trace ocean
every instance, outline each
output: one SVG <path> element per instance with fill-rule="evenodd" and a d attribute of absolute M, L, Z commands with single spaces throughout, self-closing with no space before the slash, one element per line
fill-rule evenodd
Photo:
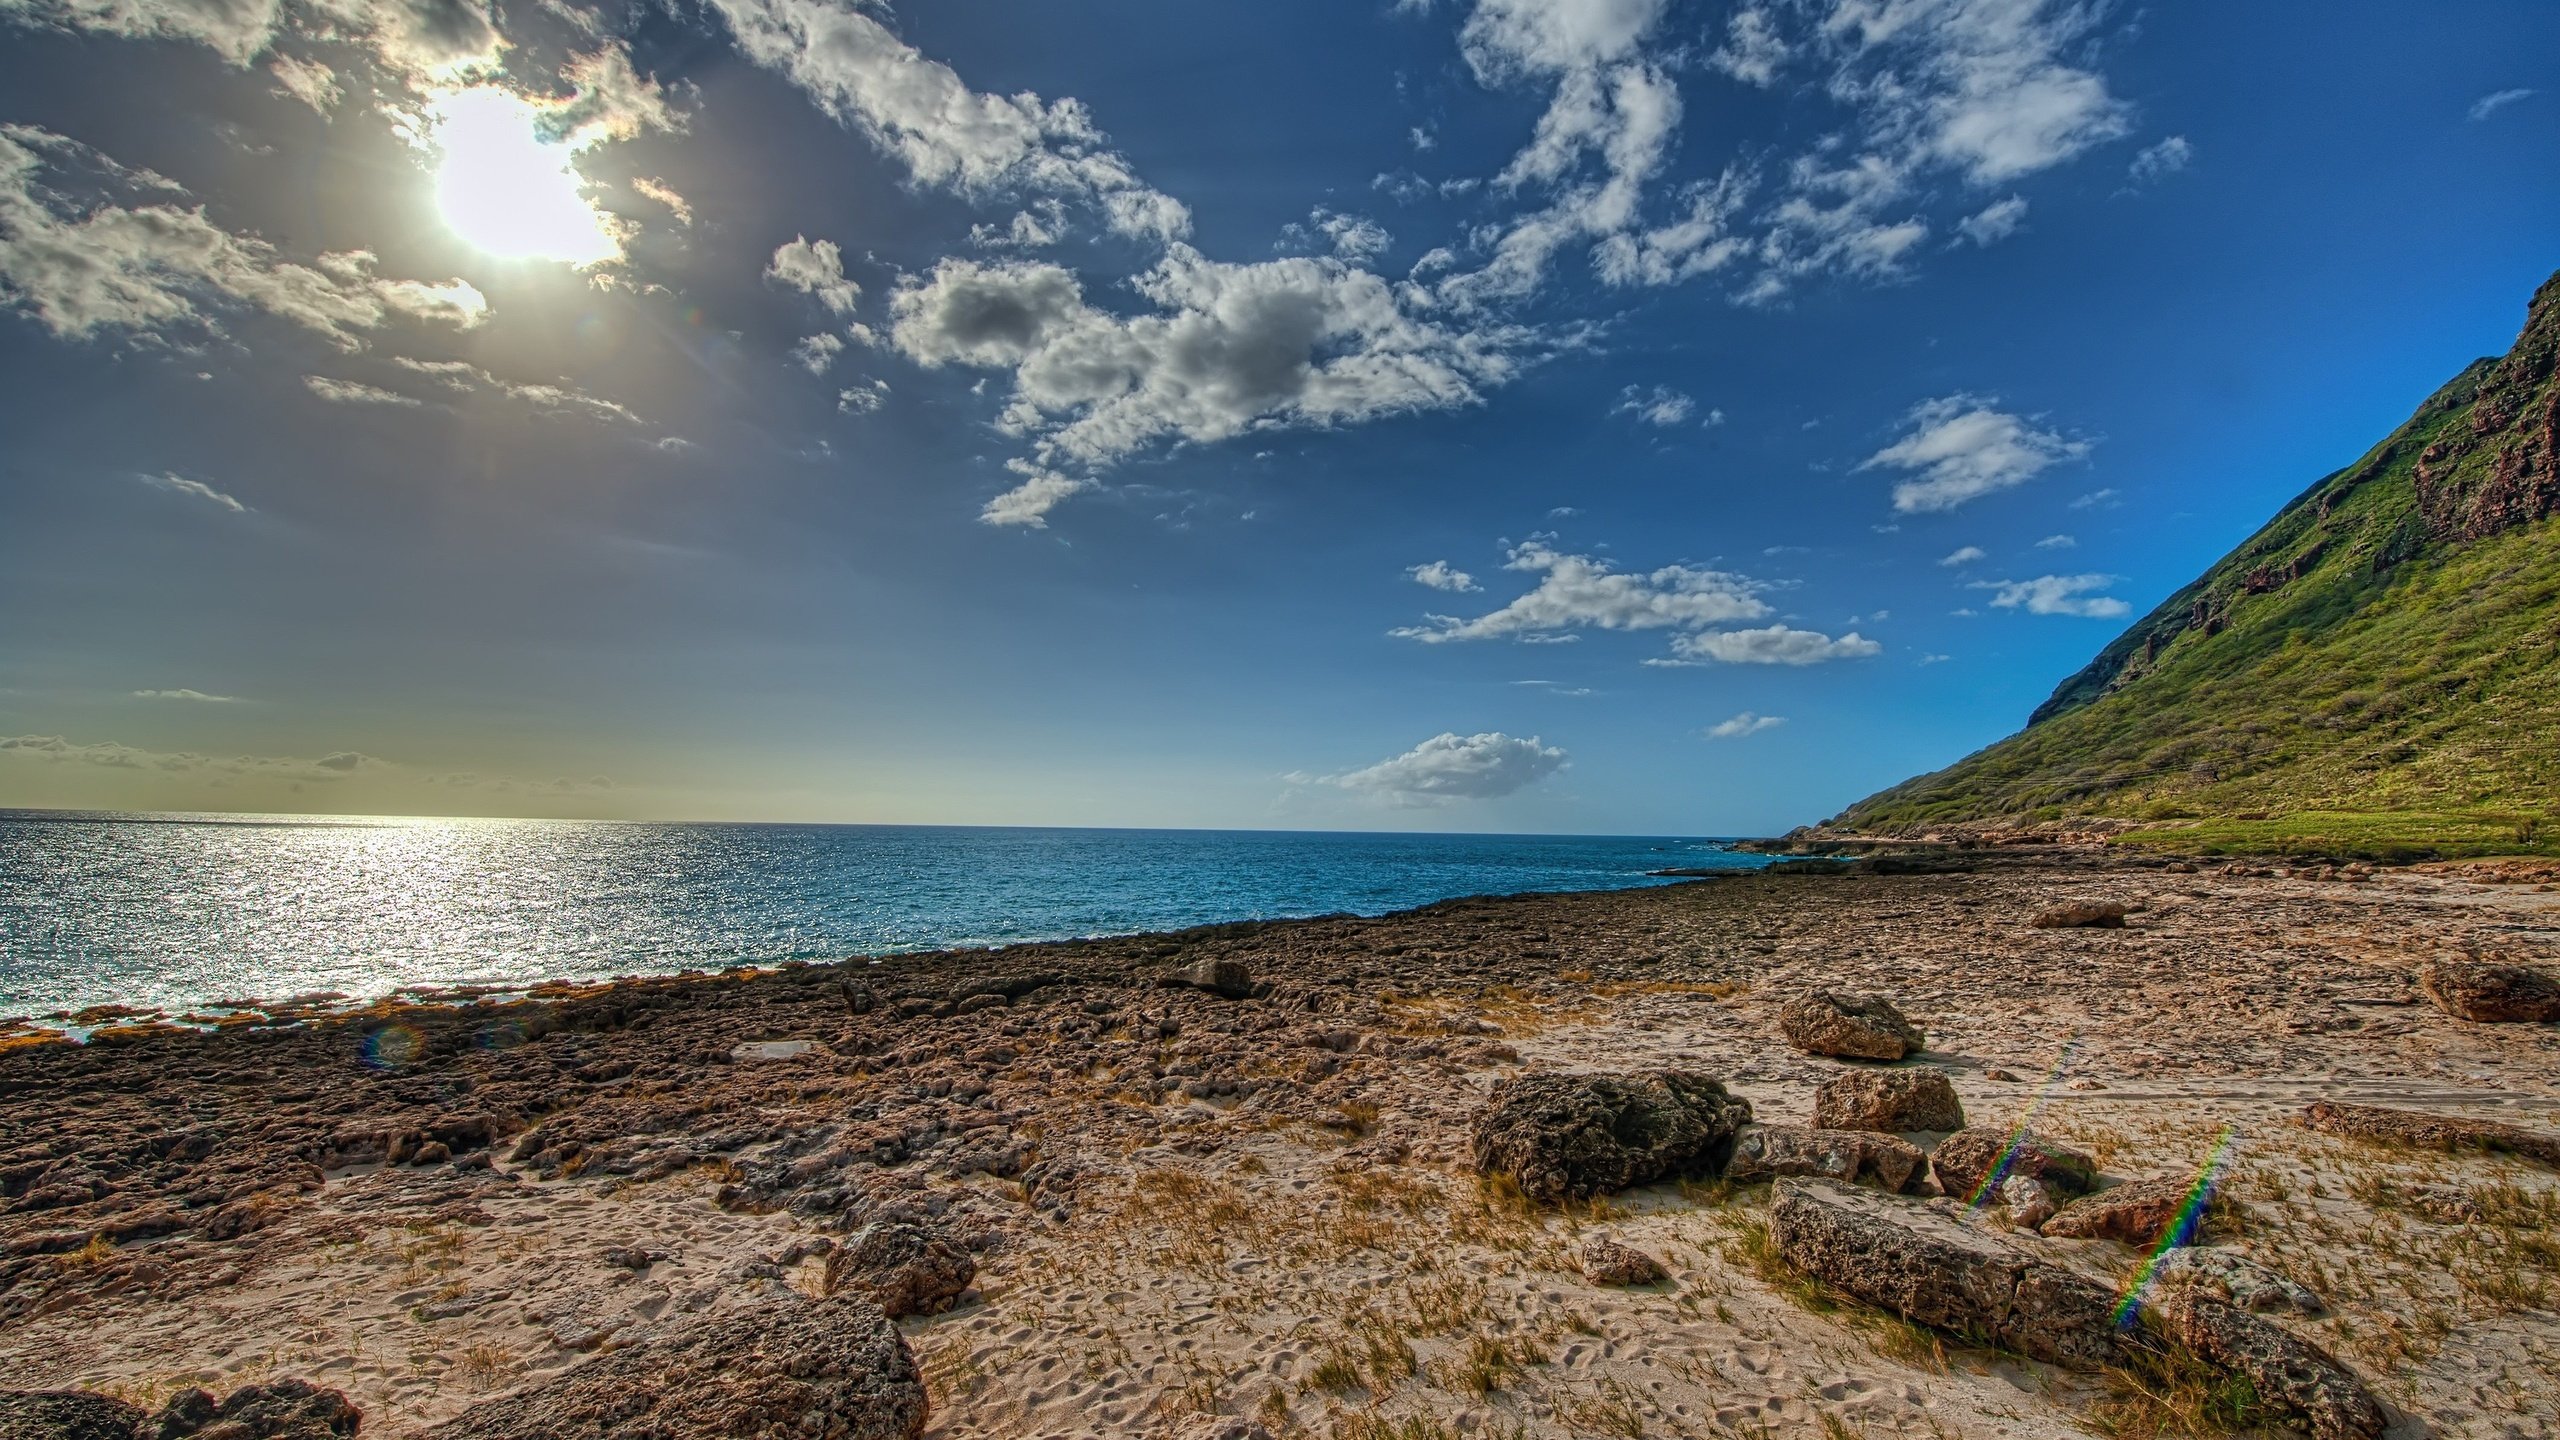
<path fill-rule="evenodd" d="M 1374 915 L 1459 896 L 1650 886 L 1650 869 L 1756 867 L 1766 861 L 1703 838 L 369 819 L 200 815 L 129 816 L 0 811 L 0 1017 L 44 1015 L 114 1002 L 170 1012 L 328 992 L 365 999 L 418 988 L 655 973 L 1178 928 L 1212 922 L 1351 912 Z"/>

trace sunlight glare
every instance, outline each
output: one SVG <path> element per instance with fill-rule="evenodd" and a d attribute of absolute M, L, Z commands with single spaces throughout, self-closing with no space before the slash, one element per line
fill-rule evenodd
<path fill-rule="evenodd" d="M 619 241 L 606 219 L 581 194 L 582 181 L 571 165 L 575 147 L 542 138 L 542 110 L 525 98 L 494 87 L 474 87 L 446 93 L 430 104 L 431 140 L 440 157 L 435 172 L 436 202 L 447 226 L 473 247 L 501 258 L 554 260 L 582 266 L 619 258 Z"/>

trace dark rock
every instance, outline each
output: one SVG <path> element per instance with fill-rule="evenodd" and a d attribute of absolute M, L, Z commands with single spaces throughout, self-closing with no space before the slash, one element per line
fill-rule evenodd
<path fill-rule="evenodd" d="M 2517 965 L 2466 960 L 2440 959 L 2424 964 L 2417 973 L 2420 987 L 2441 1009 L 2458 1018 L 2479 1023 L 2546 1022 L 2560 1020 L 2560 980 L 2543 971 Z"/>
<path fill-rule="evenodd" d="M 174 1397 L 156 1418 L 155 1440 L 332 1440 L 358 1434 L 362 1412 L 341 1394 L 294 1378 L 241 1388 L 217 1404 L 209 1392 L 194 1389 Z"/>
<path fill-rule="evenodd" d="M 2160 1292 L 2145 1308 L 2146 1320 L 2212 1365 L 2247 1378 L 2261 1404 L 2304 1421 L 2316 1440 L 2379 1440 L 2390 1420 L 2363 1381 L 2324 1351 L 2265 1320 L 2188 1288 Z"/>
<path fill-rule="evenodd" d="M 24 1391 L 0 1391 L 0 1440 L 141 1440 L 149 1417 L 141 1409 L 106 1396 L 77 1391 L 32 1392 Z"/>
<path fill-rule="evenodd" d="M 1770 1233 L 1783 1260 L 1803 1274 L 1908 1320 L 2057 1364 L 2092 1367 L 2117 1357 L 2113 1294 L 2104 1285 L 2026 1254 L 2013 1243 L 1967 1226 L 1943 1210 L 1818 1178 L 1779 1180 L 1770 1209 Z"/>
<path fill-rule="evenodd" d="M 1652 1256 L 1604 1236 L 1595 1236 L 1583 1245 L 1580 1258 L 1583 1274 L 1592 1284 L 1619 1287 L 1631 1287 L 1657 1284 L 1668 1278 L 1668 1271 Z"/>
<path fill-rule="evenodd" d="M 1177 983 L 1216 994 L 1230 1000 L 1249 999 L 1261 993 L 1264 987 L 1258 986 L 1249 967 L 1239 960 L 1215 958 L 1203 960 L 1179 972 L 1176 978 Z"/>
<path fill-rule="evenodd" d="M 2560 1167 L 2560 1137 L 2501 1123 L 2321 1100 L 2305 1108 L 2298 1120 L 2307 1129 L 2343 1137 L 2442 1150 L 2478 1149 L 2504 1152 Z"/>
<path fill-rule="evenodd" d="M 830 1295 L 849 1288 L 871 1298 L 892 1320 L 947 1311 L 974 1279 L 977 1265 L 967 1250 L 943 1237 L 914 1225 L 894 1221 L 874 1223 L 852 1236 L 828 1256 L 825 1284 Z"/>
<path fill-rule="evenodd" d="M 1925 1048 L 1925 1035 L 1888 1000 L 1879 996 L 1815 990 L 1790 998 L 1779 1010 L 1780 1029 L 1790 1044 L 1808 1053 L 1844 1058 L 1895 1061 Z"/>
<path fill-rule="evenodd" d="M 1673 1178 L 1706 1178 L 1721 1174 L 1732 1152 L 1735 1133 L 1752 1115 L 1748 1101 L 1728 1094 L 1719 1080 L 1688 1072 L 1664 1071 L 1641 1075 L 1547 1073 L 1519 1076 L 1500 1085 L 1473 1124 L 1472 1155 L 1478 1170 L 1510 1177 L 1531 1199 L 1552 1203 Z"/>
<path fill-rule="evenodd" d="M 1947 1136 L 1931 1155 L 1932 1170 L 1945 1194 L 1962 1199 L 1995 1193 L 1999 1182 L 2015 1174 L 2039 1181 L 2058 1198 L 2080 1197 L 2094 1187 L 2096 1165 L 2089 1155 L 2026 1131 L 2008 1132 L 1984 1128 L 1968 1128 Z"/>
<path fill-rule="evenodd" d="M 1869 1130 L 1889 1133 L 1958 1131 L 1966 1126 L 1962 1105 L 1947 1075 L 1929 1067 L 1906 1069 L 1845 1071 L 1824 1081 L 1816 1093 L 1814 1123 L 1817 1127 L 1840 1130 Z"/>
<path fill-rule="evenodd" d="M 2073 901 L 2037 913 L 2029 922 L 2035 928 L 2123 928 L 2130 909 L 2121 903 L 2092 901 Z"/>
<path fill-rule="evenodd" d="M 1751 1126 L 1739 1133 L 1725 1177 L 1743 1182 L 1791 1176 L 1816 1176 L 1898 1192 L 1907 1190 L 1915 1179 L 1926 1174 L 1927 1156 L 1915 1146 L 1892 1136 L 1874 1132 L 1783 1126 Z"/>
<path fill-rule="evenodd" d="M 2184 1209 L 2192 1187 L 2188 1182 L 2168 1179 L 2148 1179 L 2127 1182 L 2076 1200 L 2060 1209 L 2040 1230 L 2048 1236 L 2115 1240 L 2148 1249 L 2160 1241 Z M 2184 1244 L 2189 1237 L 2179 1237 L 2177 1243 Z"/>
<path fill-rule="evenodd" d="M 434 1440 L 724 1440 L 744 1436 L 820 1436 L 832 1440 L 915 1440 L 929 1415 L 927 1397 L 912 1356 L 892 1322 L 869 1299 L 850 1295 L 812 1302 L 779 1288 L 752 1310 L 711 1312 L 658 1336 L 641 1339 L 509 1394 L 477 1404 L 427 1433 Z"/>

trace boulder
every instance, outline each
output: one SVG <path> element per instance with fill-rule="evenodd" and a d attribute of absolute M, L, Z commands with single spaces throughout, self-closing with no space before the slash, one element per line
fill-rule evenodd
<path fill-rule="evenodd" d="M 830 1295 L 849 1289 L 871 1298 L 892 1320 L 947 1311 L 975 1279 L 975 1261 L 964 1248 L 933 1232 L 902 1222 L 878 1222 L 863 1228 L 828 1255 L 824 1286 Z"/>
<path fill-rule="evenodd" d="M 156 1418 L 153 1440 L 179 1440 L 183 1437 L 199 1437 L 203 1440 L 333 1440 L 358 1434 L 362 1412 L 341 1394 L 294 1378 L 240 1388 L 219 1402 L 210 1392 L 196 1388 L 172 1397 Z"/>
<path fill-rule="evenodd" d="M 1752 1117 L 1749 1102 L 1729 1094 L 1718 1080 L 1691 1072 L 1663 1071 L 1637 1075 L 1546 1073 L 1519 1076 L 1498 1086 L 1472 1126 L 1472 1158 L 1478 1170 L 1511 1178 L 1532 1199 L 1552 1204 L 1673 1178 L 1710 1178 L 1723 1173 L 1738 1129 Z"/>
<path fill-rule="evenodd" d="M 2060 1209 L 2041 1229 L 2044 1235 L 2076 1238 L 2109 1239 L 2147 1249 L 2160 1241 L 2185 1207 L 2192 1186 L 2188 1182 L 2166 1179 L 2146 1179 L 2126 1182 L 2075 1200 Z M 2179 1237 L 2176 1243 L 2183 1244 L 2191 1237 Z"/>
<path fill-rule="evenodd" d="M 2057 1364 L 2092 1368 L 2118 1356 L 2112 1291 L 2095 1281 L 2036 1258 L 2011 1242 L 1967 1225 L 1946 1210 L 1821 1179 L 1785 1179 L 1776 1183 L 1770 1213 L 1770 1234 L 1782 1259 L 1800 1273 L 1908 1320 Z"/>
<path fill-rule="evenodd" d="M 1932 1170 L 1945 1194 L 1964 1199 L 1996 1192 L 1997 1183 L 2018 1174 L 2038 1181 L 2058 1198 L 2076 1198 L 2094 1187 L 2095 1163 L 2087 1154 L 2024 1130 L 2014 1132 L 1970 1127 L 1947 1136 L 1931 1154 Z"/>
<path fill-rule="evenodd" d="M 1628 1287 L 1658 1284 L 1669 1277 L 1666 1268 L 1651 1255 L 1604 1236 L 1595 1236 L 1583 1245 L 1580 1258 L 1583 1275 L 1594 1285 Z"/>
<path fill-rule="evenodd" d="M 1244 962 L 1232 959 L 1212 958 L 1202 960 L 1180 971 L 1175 978 L 1177 983 L 1216 994 L 1229 1000 L 1244 1000 L 1263 993 L 1263 988 L 1257 984 L 1250 969 Z"/>
<path fill-rule="evenodd" d="M 2479 1023 L 2560 1022 L 2560 980 L 2543 971 L 2519 965 L 2461 959 L 2438 959 L 2421 966 L 2417 976 L 2422 990 L 2441 1009 L 2458 1018 Z"/>
<path fill-rule="evenodd" d="M 2029 922 L 2033 928 L 2123 928 L 2130 908 L 2120 903 L 2082 900 L 2063 903 L 2039 912 Z"/>
<path fill-rule="evenodd" d="M 2442 1150 L 2478 1149 L 2502 1152 L 2560 1167 L 2560 1137 L 2498 1122 L 2320 1100 L 2303 1109 L 2298 1123 L 2314 1131 L 2348 1138 Z"/>
<path fill-rule="evenodd" d="M 2146 1320 L 2213 1366 L 2247 1378 L 2261 1404 L 2302 1421 L 2316 1440 L 2378 1440 L 2388 1428 L 2389 1418 L 2362 1380 L 2323 1350 L 2269 1322 L 2190 1288 L 2163 1290 L 2145 1306 Z"/>
<path fill-rule="evenodd" d="M 1781 1031 L 1790 1044 L 1808 1053 L 1842 1058 L 1895 1061 L 1925 1048 L 1925 1035 L 1882 996 L 1815 990 L 1789 998 L 1778 1012 Z"/>
<path fill-rule="evenodd" d="M 139 1440 L 149 1416 L 137 1407 L 106 1396 L 80 1391 L 0 1391 L 0 1440 Z"/>
<path fill-rule="evenodd" d="M 1880 1131 L 1889 1133 L 1950 1132 L 1964 1128 L 1965 1119 L 1960 1100 L 1946 1074 L 1933 1068 L 1846 1070 L 1824 1081 L 1816 1092 L 1814 1124 L 1823 1129 Z"/>
<path fill-rule="evenodd" d="M 2213 1298 L 2256 1313 L 2289 1313 L 2318 1317 L 2328 1308 L 2318 1295 L 2236 1251 L 2210 1247 L 2180 1247 L 2161 1256 L 2151 1269 L 2151 1283 L 2162 1288 L 2194 1288 Z"/>
<path fill-rule="evenodd" d="M 2005 1212 L 2013 1224 L 2026 1230 L 2036 1230 L 2057 1212 L 2052 1192 L 2040 1181 L 2026 1176 L 2013 1174 L 2003 1180 L 1998 1190 Z"/>
<path fill-rule="evenodd" d="M 1784 1126 L 1751 1126 L 1740 1132 L 1725 1177 L 1744 1182 L 1798 1176 L 1816 1176 L 1898 1192 L 1908 1190 L 1916 1178 L 1926 1174 L 1926 1155 L 1916 1147 L 1893 1136 L 1873 1132 Z"/>
<path fill-rule="evenodd" d="M 893 1323 L 869 1299 L 849 1294 L 813 1302 L 778 1287 L 751 1309 L 709 1312 L 659 1334 L 626 1332 L 624 1346 L 504 1396 L 481 1402 L 426 1433 L 433 1440 L 722 1440 L 742 1436 L 817 1436 L 832 1440 L 916 1440 L 928 1418 L 928 1399 L 912 1356 Z"/>

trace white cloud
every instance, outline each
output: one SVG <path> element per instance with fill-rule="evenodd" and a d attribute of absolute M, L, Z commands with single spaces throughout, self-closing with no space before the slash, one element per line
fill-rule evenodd
<path fill-rule="evenodd" d="M 474 0 L 305 0 L 298 5 L 279 0 L 0 0 L 0 16 L 20 22 L 121 38 L 183 41 L 204 45 L 235 66 L 245 66 L 287 35 L 359 44 L 374 62 L 403 82 L 419 81 L 496 61 L 501 40 L 485 6 Z"/>
<path fill-rule="evenodd" d="M 1709 738 L 1724 739 L 1739 738 L 1759 733 L 1786 724 L 1785 717 L 1763 715 L 1747 710 L 1706 728 L 1703 734 Z"/>
<path fill-rule="evenodd" d="M 866 387 L 845 388 L 839 392 L 838 408 L 841 413 L 860 414 L 875 412 L 884 405 L 890 392 L 887 382 L 875 379 Z"/>
<path fill-rule="evenodd" d="M 2090 444 L 2038 428 L 2025 418 L 1995 409 L 1993 398 L 1959 394 L 1924 402 L 1909 412 L 1909 433 L 1862 462 L 1858 469 L 1890 468 L 1918 474 L 1894 486 L 1894 508 L 1901 513 L 1945 511 L 1990 493 L 2020 485 L 2054 465 L 2086 456 Z"/>
<path fill-rule="evenodd" d="M 1729 631 L 1712 631 L 1675 637 L 1671 645 L 1675 655 L 1689 662 L 1709 660 L 1731 664 L 1772 664 L 1804 666 L 1842 659 L 1866 658 L 1881 653 L 1882 645 L 1851 632 L 1835 638 L 1816 631 L 1773 625 L 1761 628 Z"/>
<path fill-rule="evenodd" d="M 1956 228 L 1961 235 L 1978 246 L 1988 246 L 2011 236 L 2021 228 L 2029 204 L 2023 197 L 2013 195 L 1994 203 L 1959 223 Z"/>
<path fill-rule="evenodd" d="M 1711 66 L 1738 81 L 1758 87 L 1769 87 L 1792 53 L 1769 6 L 1751 3 L 1735 11 L 1728 19 L 1726 43 L 1707 57 Z"/>
<path fill-rule="evenodd" d="M 823 332 L 805 337 L 792 348 L 791 355 L 795 362 L 814 375 L 823 375 L 846 346 L 844 339 L 836 334 Z"/>
<path fill-rule="evenodd" d="M 2075 548 L 2078 542 L 2074 536 L 2056 533 L 2042 538 L 2035 543 L 2035 548 L 2046 549 L 2060 549 Z"/>
<path fill-rule="evenodd" d="M 279 92 L 306 105 L 316 112 L 325 115 L 335 108 L 343 96 L 343 89 L 334 70 L 326 63 L 281 54 L 270 57 L 268 71 L 278 82 Z"/>
<path fill-rule="evenodd" d="M 1343 214 L 1319 206 L 1312 214 L 1309 224 L 1315 232 L 1324 237 L 1334 255 L 1355 265 L 1364 264 L 1389 248 L 1393 237 L 1376 222 L 1365 217 Z"/>
<path fill-rule="evenodd" d="M 1072 477 L 1019 460 L 1009 461 L 1007 466 L 1025 478 L 1016 487 L 989 501 L 981 510 L 980 521 L 989 525 L 1046 528 L 1046 515 L 1066 498 L 1095 487 L 1091 480 Z"/>
<path fill-rule="evenodd" d="M 1081 101 L 1047 101 L 1029 91 L 1008 97 L 974 91 L 947 65 L 926 57 L 892 33 L 872 8 L 828 0 L 713 0 L 748 58 L 789 77 L 833 116 L 857 127 L 906 166 L 919 182 L 979 198 L 1020 191 L 1056 195 L 1093 204 L 1118 233 L 1170 241 L 1189 230 L 1189 214 L 1179 202 L 1143 184 L 1096 126 Z"/>
<path fill-rule="evenodd" d="M 190 688 L 174 688 L 170 689 L 144 689 L 131 692 L 134 698 L 220 704 L 240 703 L 239 697 L 207 693 Z"/>
<path fill-rule="evenodd" d="M 357 404 L 415 408 L 423 403 L 414 397 L 367 384 L 317 375 L 304 375 L 304 384 L 320 398 L 335 404 Z"/>
<path fill-rule="evenodd" d="M 2536 95 L 2538 91 L 2531 88 L 2514 88 L 2496 91 L 2482 96 L 2469 107 L 2468 118 L 2475 122 L 2485 120 L 2498 111 Z"/>
<path fill-rule="evenodd" d="M 1633 54 L 1667 9 L 1667 0 L 1479 0 L 1461 29 L 1461 51 L 1481 78 L 1495 81 L 1515 74 L 1572 72 L 1623 59 Z"/>
<path fill-rule="evenodd" d="M 1544 639 L 1570 629 L 1635 630 L 1696 627 L 1764 616 L 1769 608 L 1757 595 L 1758 584 L 1738 575 L 1677 565 L 1642 573 L 1616 572 L 1606 561 L 1558 552 L 1544 542 L 1534 540 L 1512 548 L 1505 568 L 1542 575 L 1537 587 L 1492 612 L 1470 619 L 1432 615 L 1427 625 L 1397 628 L 1390 635 L 1430 643 L 1500 639 Z"/>
<path fill-rule="evenodd" d="M 1538 737 L 1517 738 L 1497 731 L 1465 736 L 1446 732 L 1423 742 L 1406 753 L 1358 770 L 1322 777 L 1319 782 L 1364 794 L 1401 807 L 1428 807 L 1459 800 L 1500 798 L 1520 790 L 1562 769 L 1569 757 L 1563 749 L 1544 745 Z"/>
<path fill-rule="evenodd" d="M 2069 502 L 2068 508 L 2078 510 L 2097 508 L 2113 508 L 2118 502 L 2118 492 L 2112 488 L 2103 488 L 2082 495 Z"/>
<path fill-rule="evenodd" d="M 1481 587 L 1472 576 L 1451 566 L 1445 561 L 1437 560 L 1409 568 L 1406 573 L 1411 579 L 1432 589 L 1459 593 L 1480 591 Z"/>
<path fill-rule="evenodd" d="M 423 361 L 407 357 L 395 357 L 394 364 L 459 394 L 492 393 L 555 416 L 570 415 L 634 425 L 646 423 L 643 417 L 620 403 L 567 386 L 538 382 L 523 382 L 502 378 L 483 368 L 461 361 Z"/>
<path fill-rule="evenodd" d="M 1980 547 L 1966 544 L 1941 559 L 1938 564 L 1945 567 L 1959 567 L 1977 562 L 1987 557 L 1987 552 Z"/>
<path fill-rule="evenodd" d="M 764 276 L 813 297 L 834 314 L 847 314 L 855 308 L 861 288 L 843 274 L 840 248 L 830 240 L 809 241 L 803 235 L 776 248 Z"/>
<path fill-rule="evenodd" d="M 208 503 L 234 514 L 248 514 L 251 508 L 234 497 L 206 483 L 168 472 L 155 474 L 142 474 L 135 477 L 146 485 L 174 494 Z"/>
<path fill-rule="evenodd" d="M 1619 401 L 1612 409 L 1612 414 L 1630 414 L 1647 424 L 1659 427 L 1671 427 L 1685 422 L 1693 413 L 1694 403 L 1692 397 L 1661 384 L 1648 388 L 1630 384 L 1621 391 Z"/>
<path fill-rule="evenodd" d="M 2182 136 L 2171 136 L 2138 152 L 2128 167 L 2128 175 L 2134 184 L 2148 184 L 2186 169 L 2193 159 L 2193 145 Z"/>
<path fill-rule="evenodd" d="M 343 349 L 359 349 L 361 334 L 400 319 L 436 321 L 467 329 L 486 320 L 489 307 L 479 291 L 459 279 L 436 283 L 380 279 L 371 252 L 347 251 L 321 255 L 307 264 L 286 260 L 266 241 L 222 230 L 197 207 L 75 202 L 37 177 L 68 162 L 84 167 L 97 190 L 177 189 L 165 180 L 127 169 L 61 135 L 27 126 L 0 127 L 0 301 L 31 314 L 58 338 L 83 339 L 108 331 L 157 337 L 169 331 L 220 332 L 207 307 L 258 309 L 317 332 Z"/>
<path fill-rule="evenodd" d="M 2047 575 L 2024 581 L 1979 582 L 1975 588 L 1995 590 L 1991 604 L 1998 608 L 2022 608 L 2031 614 L 2073 616 L 2087 618 L 2117 618 L 2129 613 L 2129 606 L 2119 598 L 2091 593 L 2109 588 L 2119 577 L 2102 574 L 2086 574 L 2071 576 Z"/>

